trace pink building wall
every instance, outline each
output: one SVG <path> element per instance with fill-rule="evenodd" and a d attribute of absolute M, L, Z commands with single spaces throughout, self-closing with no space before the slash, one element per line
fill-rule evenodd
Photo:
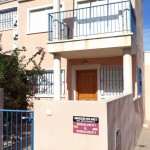
<path fill-rule="evenodd" d="M 150 93 L 149 95 L 150 87 L 150 55 L 149 51 L 146 51 L 144 54 L 144 73 L 145 85 L 145 89 L 144 94 L 145 92 L 145 127 L 150 128 Z"/>
<path fill-rule="evenodd" d="M 28 9 L 31 8 L 35 8 L 40 6 L 44 6 L 52 4 L 53 0 L 49 1 L 50 0 L 33 0 L 35 1 L 31 1 L 23 2 L 19 3 L 19 14 L 18 18 L 19 22 L 18 23 L 19 43 L 19 47 L 25 46 L 27 49 L 26 57 L 31 57 L 36 51 L 36 47 L 43 47 L 45 50 L 46 54 L 43 62 L 42 63 L 41 67 L 46 69 L 49 68 L 53 68 L 53 55 L 48 53 L 47 48 L 48 36 L 48 32 L 29 33 L 26 31 L 29 29 L 27 29 L 29 24 L 28 23 Z M 62 58 L 62 68 L 65 68 L 66 60 Z M 37 60 L 38 62 L 38 57 Z"/>
<path fill-rule="evenodd" d="M 133 98 L 132 93 L 128 95 L 123 95 L 118 97 L 112 98 L 98 102 L 86 101 L 77 102 L 67 101 L 35 101 L 35 136 L 34 134 L 35 140 L 35 149 L 38 150 L 44 149 L 47 150 L 50 148 L 54 150 L 64 149 L 67 150 L 77 150 L 75 149 L 81 150 L 85 149 L 90 150 L 92 149 L 97 150 L 116 150 L 114 149 L 123 150 L 133 150 L 141 129 L 143 121 L 143 115 L 141 112 L 143 108 L 141 104 L 142 99 L 139 99 L 133 102 Z M 73 116 L 99 117 L 99 135 L 90 135 L 73 133 Z M 118 140 L 118 145 L 116 149 L 115 145 L 115 131 L 120 128 L 120 136 Z"/>
<path fill-rule="evenodd" d="M 89 146 L 89 150 L 98 148 L 92 143 L 96 142 L 100 148 L 101 144 L 107 144 L 108 142 L 108 149 L 113 150 L 115 146 L 114 143 L 114 131 L 118 128 L 120 128 L 123 136 L 121 140 L 120 148 L 124 150 L 128 150 L 132 149 L 139 135 L 142 125 L 144 118 L 144 110 L 143 112 L 144 104 L 144 91 L 140 98 L 133 102 L 133 97 L 137 95 L 137 66 L 140 66 L 143 71 L 143 49 L 142 18 L 142 0 L 137 0 L 139 1 L 132 0 L 133 4 L 134 4 L 137 18 L 137 44 L 136 55 L 132 56 L 133 66 L 133 86 L 134 96 L 131 95 L 111 101 L 107 103 L 107 112 L 106 109 L 106 102 L 103 103 L 85 102 L 80 103 L 76 102 L 64 102 L 40 101 L 35 101 L 35 140 L 36 150 L 41 149 L 52 147 L 57 150 L 63 147 L 67 150 L 73 150 L 73 148 L 80 150 L 80 148 L 84 149 L 85 148 L 88 150 L 87 144 Z M 53 56 L 47 52 L 47 45 L 48 37 L 47 33 L 27 34 L 27 10 L 28 8 L 51 4 L 53 0 L 35 0 L 33 1 L 29 1 L 19 2 L 18 31 L 19 38 L 18 41 L 19 47 L 26 46 L 27 50 L 26 55 L 27 57 L 31 57 L 34 53 L 36 51 L 36 47 L 39 46 L 45 48 L 46 54 L 45 60 L 42 64 L 42 68 L 53 68 Z M 101 135 L 98 137 L 91 137 L 76 135 L 72 134 L 72 122 L 66 121 L 71 119 L 73 115 L 77 115 L 89 115 L 93 116 L 98 115 L 102 121 L 100 125 L 101 131 Z M 66 69 L 66 78 L 67 82 L 66 86 L 66 95 L 65 99 L 71 99 L 72 92 L 71 79 L 72 81 L 71 72 L 71 67 L 74 65 L 81 65 L 84 59 L 68 60 L 62 58 L 61 67 Z M 86 59 L 89 64 L 101 64 L 102 66 L 113 65 L 122 65 L 123 61 L 122 57 L 114 57 L 110 58 L 106 58 Z M 12 30 L 8 30 L 4 31 L 0 31 L 0 35 L 2 32 L 2 42 L 1 40 L 2 47 L 6 50 L 12 49 Z M 17 1 L 13 1 L 8 3 L 2 4 L 0 5 L 0 9 L 15 6 L 17 6 Z M 65 9 L 73 9 L 73 0 L 65 0 Z M 50 109 L 52 107 L 52 116 L 47 116 L 45 111 Z M 108 123 L 108 130 L 106 128 L 106 123 Z M 107 146 L 104 145 L 104 150 L 106 150 Z M 144 83 L 143 85 L 143 92 L 144 90 Z M 33 66 L 29 66 L 30 69 Z M 108 141 L 107 139 L 112 139 Z M 79 146 L 77 143 L 78 140 Z M 108 136 L 106 133 L 108 132 Z M 72 143 L 68 145 L 68 143 Z M 143 77 L 144 80 L 144 74 Z"/>
<path fill-rule="evenodd" d="M 12 50 L 13 48 L 13 30 L 11 29 L 7 30 L 4 30 L 0 31 L 0 35 L 1 33 L 2 35 L 1 39 L 0 44 L 3 50 L 8 51 L 8 50 Z M 9 2 L 0 4 L 0 10 L 10 8 L 18 6 L 17 5 L 17 1 L 13 1 Z"/>
<path fill-rule="evenodd" d="M 115 150 L 115 131 L 116 133 L 117 129 L 120 129 L 121 134 L 120 139 L 120 143 L 117 148 L 117 150 L 133 150 L 137 140 L 140 134 L 144 119 L 143 108 L 143 102 L 142 98 L 139 99 L 135 101 L 133 101 L 133 95 L 129 95 L 121 98 L 119 98 L 113 101 L 108 102 L 107 106 L 108 112 L 107 110 L 108 122 L 108 145 L 109 145 L 108 149 L 111 150 Z"/>
<path fill-rule="evenodd" d="M 27 50 L 28 51 L 24 53 L 27 57 L 28 58 L 32 56 L 36 51 L 36 47 L 39 46 L 45 48 L 46 53 L 45 58 L 41 66 L 42 66 L 43 69 L 53 69 L 53 55 L 48 53 L 48 44 L 47 46 L 48 38 L 48 32 L 30 33 L 27 32 L 28 22 L 28 9 L 31 8 L 48 5 L 53 3 L 53 0 L 35 0 L 33 1 L 21 1 L 18 3 L 17 1 L 7 2 L 9 3 L 4 3 L 0 5 L 0 8 L 6 8 L 14 6 L 19 6 L 18 9 L 18 45 L 20 49 L 22 46 L 26 46 Z M 142 38 L 143 40 L 142 31 L 142 9 L 142 4 L 141 0 L 139 1 L 132 0 L 133 6 L 134 7 L 135 7 L 137 19 L 137 49 L 137 55 L 133 55 L 133 89 L 134 95 L 137 95 L 137 73 L 136 68 L 139 64 L 143 69 L 143 61 L 142 57 L 143 55 L 143 45 Z M 65 69 L 66 71 L 66 81 L 68 81 L 65 87 L 66 87 L 66 94 L 65 99 L 70 99 L 71 97 L 71 79 L 70 75 L 71 66 L 81 64 L 83 60 L 82 59 L 78 60 L 79 59 L 73 60 L 67 60 L 63 58 L 61 60 L 61 67 Z M 110 61 L 109 59 L 111 58 L 104 58 L 88 59 L 90 65 L 91 64 L 99 64 L 104 65 L 111 64 L 109 65 L 116 64 L 122 64 L 122 60 L 121 56 L 118 60 L 118 57 L 112 57 Z M 5 31 L 1 31 L 2 35 L 2 40 L 0 44 L 1 44 L 4 49 L 8 50 L 12 49 L 12 43 L 13 35 L 12 37 L 13 31 L 11 30 L 7 30 Z M 73 9 L 73 0 L 64 0 L 66 1 L 62 1 L 64 6 L 64 10 Z M 31 65 L 27 67 L 29 69 L 33 66 Z M 35 60 L 39 61 L 39 57 Z M 137 65 L 136 61 L 140 62 Z M 110 62 L 112 63 L 107 63 Z"/>
<path fill-rule="evenodd" d="M 35 123 L 34 121 L 35 126 L 34 128 L 35 130 L 34 135 L 35 139 L 34 143 L 35 147 L 36 150 L 40 150 L 42 149 L 49 150 L 49 148 L 56 150 L 64 149 L 67 150 L 85 150 L 83 149 L 89 150 L 93 149 L 96 150 L 100 149 L 103 150 L 107 150 L 108 145 L 107 140 L 107 112 L 106 103 L 104 102 L 99 103 L 82 101 L 81 103 L 76 102 L 64 101 L 35 101 Z M 94 136 L 94 135 L 79 134 L 73 133 L 73 116 L 99 117 L 99 135 Z M 47 115 L 47 111 L 51 111 L 52 115 Z"/>

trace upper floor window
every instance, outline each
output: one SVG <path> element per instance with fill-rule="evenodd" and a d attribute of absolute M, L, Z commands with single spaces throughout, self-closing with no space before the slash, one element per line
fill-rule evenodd
<path fill-rule="evenodd" d="M 14 20 L 17 15 L 17 8 L 15 7 L 16 8 L 12 8 L 1 10 L 0 11 L 0 30 L 3 30 L 12 29 L 13 27 Z"/>
<path fill-rule="evenodd" d="M 29 14 L 28 17 L 29 17 L 28 22 L 28 32 L 31 33 L 44 32 L 48 32 L 48 14 L 53 12 L 53 6 L 45 6 L 43 7 L 33 8 L 29 9 L 28 14 Z"/>
<path fill-rule="evenodd" d="M 29 11 L 29 32 L 33 33 L 36 32 L 47 32 L 48 30 L 48 13 L 51 13 L 53 8 L 51 7 L 46 7 L 44 8 L 32 10 Z"/>

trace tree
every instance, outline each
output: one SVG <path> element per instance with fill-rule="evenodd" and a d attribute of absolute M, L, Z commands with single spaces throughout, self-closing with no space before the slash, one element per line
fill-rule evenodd
<path fill-rule="evenodd" d="M 29 81 L 29 80 L 32 75 L 32 79 L 38 75 L 43 73 L 40 66 L 44 58 L 45 53 L 43 48 L 41 47 L 37 47 L 37 51 L 31 58 L 27 59 L 26 56 L 22 55 L 23 51 L 24 52 L 28 50 L 24 47 L 21 48 L 23 49 L 17 49 L 4 52 L 0 47 L 0 87 L 3 88 L 4 88 L 4 108 L 7 109 L 26 109 L 28 104 L 27 102 L 30 97 L 31 96 L 32 96 L 30 91 L 33 91 L 32 86 L 30 83 L 33 83 Z M 30 70 L 26 70 L 27 66 L 31 63 L 33 63 L 33 68 Z M 39 54 L 40 58 L 40 59 L 38 63 L 36 63 L 35 59 Z M 33 92 L 31 93 L 34 94 Z"/>

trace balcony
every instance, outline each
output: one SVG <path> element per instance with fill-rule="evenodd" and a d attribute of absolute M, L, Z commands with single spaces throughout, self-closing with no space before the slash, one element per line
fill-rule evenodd
<path fill-rule="evenodd" d="M 107 4 L 94 6 L 77 9 L 52 13 L 48 15 L 49 17 L 49 28 L 48 35 L 49 52 L 52 53 L 63 51 L 71 51 L 80 50 L 79 46 L 79 50 L 75 45 L 82 45 L 81 50 L 86 49 L 86 50 L 90 49 L 94 49 L 109 48 L 108 45 L 110 39 L 110 48 L 111 47 L 118 47 L 116 44 L 120 43 L 119 47 L 124 47 L 126 46 L 128 47 L 132 45 L 132 41 L 131 37 L 134 37 L 135 41 L 136 39 L 136 19 L 133 8 L 130 1 L 125 1 L 121 2 L 111 3 Z M 97 43 L 97 47 L 94 47 L 93 41 L 91 40 L 96 39 L 97 39 L 96 44 Z M 88 40 L 88 42 L 84 43 L 83 40 Z M 75 41 L 78 41 L 78 43 L 74 44 Z M 91 47 L 87 47 L 87 46 L 88 45 L 92 45 Z M 107 43 L 104 45 L 103 47 L 103 43 Z M 57 50 L 60 48 L 61 46 L 61 50 Z M 101 45 L 99 44 L 98 43 L 102 43 Z M 114 37 L 116 37 L 115 41 Z M 120 39 L 117 37 L 121 37 Z M 98 39 L 102 39 L 101 41 Z M 86 46 L 82 47 L 84 45 L 86 45 Z"/>

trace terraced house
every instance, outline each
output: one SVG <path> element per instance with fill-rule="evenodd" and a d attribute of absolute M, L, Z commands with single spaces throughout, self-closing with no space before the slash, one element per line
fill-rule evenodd
<path fill-rule="evenodd" d="M 35 149 L 47 149 L 58 150 L 63 148 L 67 150 L 81 149 L 92 150 L 112 150 L 119 149 L 129 150 L 133 148 L 141 130 L 144 120 L 144 109 L 143 111 L 144 102 L 143 61 L 143 37 L 142 30 L 143 26 L 142 19 L 142 0 L 0 0 L 0 24 L 1 44 L 4 50 L 10 50 L 24 46 L 28 49 L 25 56 L 30 57 L 35 51 L 37 46 L 45 47 L 46 55 L 41 67 L 46 70 L 45 74 L 37 78 L 36 84 L 34 86 L 37 90 L 35 94 L 36 99 L 40 99 L 40 101 L 35 101 L 35 117 L 38 116 L 44 120 L 40 121 L 35 118 Z M 95 119 L 96 126 L 94 130 L 85 128 L 88 119 L 93 119 Z M 85 119 L 85 124 L 75 124 L 81 121 Z"/>

